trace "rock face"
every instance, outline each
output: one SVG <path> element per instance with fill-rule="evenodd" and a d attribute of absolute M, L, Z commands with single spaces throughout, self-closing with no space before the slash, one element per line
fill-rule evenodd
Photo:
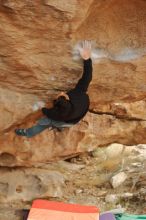
<path fill-rule="evenodd" d="M 30 166 L 57 160 L 62 158 L 66 158 L 84 151 L 91 151 L 99 146 L 103 146 L 110 143 L 133 144 L 146 143 L 146 137 L 145 133 L 146 129 L 146 59 L 146 2 L 142 0 L 104 0 L 90 0 L 86 1 L 78 0 L 44 0 L 40 1 L 24 0 L 0 0 L 0 113 L 1 117 L 0 130 L 0 166 Z M 79 124 L 62 132 L 53 131 L 49 132 L 47 130 L 32 139 L 28 139 L 21 137 L 17 137 L 14 133 L 14 129 L 18 127 L 29 127 L 40 117 L 41 113 L 34 111 L 36 103 L 41 101 L 50 104 L 56 94 L 60 91 L 66 91 L 74 86 L 82 73 L 82 62 L 72 60 L 72 49 L 77 42 L 84 39 L 94 40 L 99 51 L 104 51 L 105 57 L 96 61 L 93 66 L 94 70 L 93 80 L 89 89 L 89 94 L 91 98 L 90 112 L 86 116 Z"/>

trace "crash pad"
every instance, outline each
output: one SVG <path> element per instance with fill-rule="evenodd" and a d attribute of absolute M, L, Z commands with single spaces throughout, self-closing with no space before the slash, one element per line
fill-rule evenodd
<path fill-rule="evenodd" d="M 115 214 L 109 213 L 103 213 L 105 214 L 101 214 L 99 218 L 99 220 L 116 220 L 115 216 L 113 215 Z"/>
<path fill-rule="evenodd" d="M 115 215 L 116 219 L 117 220 L 146 220 L 146 215 L 133 215 L 127 214 L 123 213 L 125 214 L 119 214 Z"/>
<path fill-rule="evenodd" d="M 76 204 L 70 204 L 61 202 L 57 202 L 44 200 L 35 200 L 33 203 L 29 213 L 28 220 L 70 220 L 74 219 L 75 220 L 99 220 L 99 211 L 97 207 L 95 206 L 87 206 Z"/>

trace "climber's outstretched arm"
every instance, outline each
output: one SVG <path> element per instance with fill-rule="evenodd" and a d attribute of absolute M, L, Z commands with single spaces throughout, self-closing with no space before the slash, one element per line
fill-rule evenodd
<path fill-rule="evenodd" d="M 75 90 L 77 90 L 82 92 L 86 92 L 90 83 L 92 79 L 92 60 L 90 59 L 86 60 L 84 60 L 83 74 L 82 76 L 79 80 L 75 88 Z"/>
<path fill-rule="evenodd" d="M 79 80 L 75 88 L 75 90 L 81 91 L 82 92 L 86 92 L 90 83 L 92 79 L 92 61 L 90 57 L 91 57 L 91 43 L 88 41 L 84 41 L 81 49 L 80 50 L 80 54 L 83 59 L 83 74 L 81 78 Z"/>

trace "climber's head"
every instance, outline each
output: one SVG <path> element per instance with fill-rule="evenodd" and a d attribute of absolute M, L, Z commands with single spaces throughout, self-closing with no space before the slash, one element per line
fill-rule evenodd
<path fill-rule="evenodd" d="M 66 100 L 69 100 L 69 96 L 64 92 L 60 92 L 57 96 L 57 98 L 61 97 L 61 96 L 65 97 Z"/>
<path fill-rule="evenodd" d="M 64 116 L 68 115 L 70 112 L 72 108 L 72 105 L 70 101 L 69 102 L 69 98 L 67 94 L 65 93 L 60 93 L 57 97 L 56 101 L 55 99 L 54 102 L 54 106 L 59 110 L 60 114 L 62 114 Z"/>

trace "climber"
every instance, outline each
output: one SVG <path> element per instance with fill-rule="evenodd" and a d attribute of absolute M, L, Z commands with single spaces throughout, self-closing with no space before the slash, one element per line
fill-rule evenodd
<path fill-rule="evenodd" d="M 76 86 L 72 89 L 66 93 L 62 92 L 57 96 L 56 100 L 54 100 L 53 107 L 51 108 L 42 108 L 42 111 L 45 116 L 44 118 L 39 119 L 37 124 L 30 128 L 24 129 L 16 129 L 15 132 L 16 134 L 21 136 L 32 137 L 39 133 L 48 128 L 50 129 L 57 128 L 58 130 L 62 130 L 62 128 L 66 127 L 70 127 L 77 123 L 84 117 L 87 112 L 89 108 L 89 97 L 87 93 L 86 94 L 90 81 L 91 83 L 92 77 L 92 70 L 91 49 L 91 42 L 89 41 L 85 41 L 82 43 L 82 47 L 79 52 L 81 57 L 83 60 L 83 73 Z"/>

